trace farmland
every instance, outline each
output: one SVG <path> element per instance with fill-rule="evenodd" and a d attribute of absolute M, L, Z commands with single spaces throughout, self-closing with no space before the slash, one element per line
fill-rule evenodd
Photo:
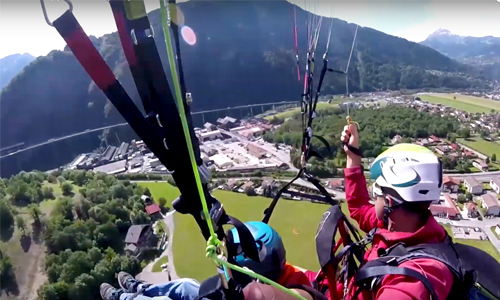
<path fill-rule="evenodd" d="M 492 110 L 500 111 L 500 102 L 493 100 L 480 97 L 467 96 L 463 95 L 447 94 L 419 94 L 418 97 L 427 102 L 437 104 L 448 106 L 453 108 L 471 113 L 486 113 Z"/>

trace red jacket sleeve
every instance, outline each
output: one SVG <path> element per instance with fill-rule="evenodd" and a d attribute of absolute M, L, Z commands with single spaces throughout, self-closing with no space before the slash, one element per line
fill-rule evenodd
<path fill-rule="evenodd" d="M 365 178 L 361 167 L 344 168 L 346 199 L 351 218 L 358 222 L 360 230 L 367 232 L 376 227 L 379 226 L 379 222 L 377 218 L 374 205 L 369 203 L 370 198 L 369 197 Z"/>
<path fill-rule="evenodd" d="M 430 294 L 426 287 L 419 281 L 411 277 L 398 275 L 388 275 L 383 279 L 374 299 L 379 300 L 392 300 L 396 299 L 401 300 L 411 300 L 430 299 Z M 430 259 L 416 259 L 402 263 L 400 266 L 411 269 L 423 274 L 429 281 L 432 285 L 437 295 L 438 299 L 445 299 L 447 298 L 453 284 L 454 279 L 453 275 L 446 265 L 438 261 Z"/>

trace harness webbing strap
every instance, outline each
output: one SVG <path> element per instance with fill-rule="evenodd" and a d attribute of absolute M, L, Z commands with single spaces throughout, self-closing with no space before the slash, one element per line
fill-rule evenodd
<path fill-rule="evenodd" d="M 437 295 L 432 285 L 426 277 L 422 274 L 414 270 L 402 267 L 388 266 L 375 266 L 359 270 L 354 277 L 355 285 L 361 286 L 360 282 L 380 276 L 389 275 L 400 275 L 412 277 L 422 282 L 429 292 L 433 300 L 438 300 Z M 361 289 L 359 289 L 355 292 L 356 296 L 360 293 Z M 368 282 L 369 285 L 372 282 Z"/>

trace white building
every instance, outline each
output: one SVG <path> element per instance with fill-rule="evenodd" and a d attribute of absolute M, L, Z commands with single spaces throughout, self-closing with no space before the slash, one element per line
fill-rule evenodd
<path fill-rule="evenodd" d="M 490 180 L 490 185 L 493 190 L 498 194 L 500 194 L 500 177 L 496 177 Z"/>
<path fill-rule="evenodd" d="M 475 178 L 471 177 L 464 179 L 464 184 L 467 189 L 468 192 L 472 194 L 481 194 L 483 191 L 483 187 L 482 183 L 478 182 Z"/>
<path fill-rule="evenodd" d="M 161 161 L 160 162 L 158 158 L 156 158 L 151 160 L 150 161 L 150 167 L 154 168 L 162 164 Z"/>
<path fill-rule="evenodd" d="M 233 162 L 229 157 L 223 154 L 216 154 L 210 158 L 218 168 L 223 169 L 221 168 L 226 168 L 232 166 L 233 166 L 234 163 Z"/>
<path fill-rule="evenodd" d="M 198 133 L 198 136 L 201 142 L 203 142 L 207 140 L 214 140 L 220 138 L 222 138 L 222 134 L 221 134 L 220 130 L 215 130 L 207 132 L 202 132 Z"/>
<path fill-rule="evenodd" d="M 486 194 L 481 196 L 481 201 L 482 205 L 487 211 L 486 215 L 491 215 L 496 216 L 500 215 L 500 204 L 497 198 L 494 194 L 488 193 Z"/>

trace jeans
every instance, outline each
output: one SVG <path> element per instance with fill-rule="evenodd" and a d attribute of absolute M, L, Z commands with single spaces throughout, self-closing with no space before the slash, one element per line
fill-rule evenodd
<path fill-rule="evenodd" d="M 200 285 L 196 280 L 187 278 L 172 281 L 167 283 L 161 284 L 152 285 L 146 288 L 142 294 L 135 297 L 134 300 L 195 300 L 198 296 Z M 127 300 L 132 299 L 133 293 L 124 293 L 120 295 L 120 300 Z M 140 284 L 137 289 L 139 290 L 142 288 L 142 284 Z"/>

